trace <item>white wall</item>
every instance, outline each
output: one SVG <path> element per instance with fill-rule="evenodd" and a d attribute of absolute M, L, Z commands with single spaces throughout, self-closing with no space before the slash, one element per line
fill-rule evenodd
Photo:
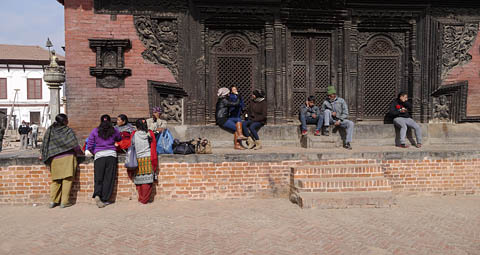
<path fill-rule="evenodd" d="M 49 119 L 47 106 L 50 99 L 50 92 L 47 85 L 43 80 L 43 69 L 38 69 L 26 68 L 25 70 L 21 69 L 13 68 L 9 70 L 5 67 L 0 67 L 0 78 L 7 78 L 7 91 L 8 99 L 0 99 L 0 108 L 7 108 L 7 114 L 10 114 L 11 108 L 15 94 L 15 89 L 19 89 L 15 103 L 14 111 L 13 115 L 16 115 L 17 126 L 23 120 L 30 123 L 30 112 L 40 112 L 40 121 L 44 120 L 42 127 L 50 124 L 44 121 Z M 27 80 L 33 78 L 42 78 L 42 99 L 27 99 Z M 62 104 L 60 111 L 64 113 L 64 108 Z M 60 92 L 61 97 L 63 94 L 63 87 Z M 10 65 L 11 67 L 17 65 Z M 13 123 L 13 117 L 12 119 L 12 125 Z"/>

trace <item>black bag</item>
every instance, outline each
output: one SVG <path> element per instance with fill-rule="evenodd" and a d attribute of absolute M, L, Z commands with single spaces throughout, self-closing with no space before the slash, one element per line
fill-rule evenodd
<path fill-rule="evenodd" d="M 173 153 L 176 154 L 186 155 L 189 154 L 194 154 L 195 152 L 195 145 L 191 144 L 193 140 L 184 142 L 181 142 L 177 139 L 175 139 L 172 148 L 173 146 Z"/>

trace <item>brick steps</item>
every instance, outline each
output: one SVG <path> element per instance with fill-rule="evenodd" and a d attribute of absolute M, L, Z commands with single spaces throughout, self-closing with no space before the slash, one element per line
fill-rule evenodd
<path fill-rule="evenodd" d="M 390 207 L 397 202 L 391 192 L 348 192 L 336 193 L 314 192 L 300 192 L 291 195 L 290 200 L 298 205 L 302 208 L 338 209 L 371 207 L 376 208 L 381 208 Z"/>
<path fill-rule="evenodd" d="M 344 164 L 342 165 L 316 165 L 297 167 L 291 168 L 291 179 L 290 198 L 292 202 L 296 203 L 303 208 L 340 208 L 363 207 L 389 207 L 395 203 L 390 182 L 385 178 L 382 167 L 377 164 Z"/>

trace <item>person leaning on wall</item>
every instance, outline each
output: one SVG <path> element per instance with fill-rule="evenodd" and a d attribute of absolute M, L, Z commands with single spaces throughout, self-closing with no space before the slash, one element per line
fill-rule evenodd
<path fill-rule="evenodd" d="M 41 147 L 41 154 L 40 158 L 50 169 L 52 181 L 50 189 L 50 201 L 49 208 L 53 208 L 59 205 L 62 208 L 68 207 L 72 205 L 69 201 L 69 197 L 77 167 L 77 156 L 84 154 L 72 129 L 68 127 L 68 117 L 64 114 L 58 114 L 55 118 L 55 122 L 46 130 Z"/>

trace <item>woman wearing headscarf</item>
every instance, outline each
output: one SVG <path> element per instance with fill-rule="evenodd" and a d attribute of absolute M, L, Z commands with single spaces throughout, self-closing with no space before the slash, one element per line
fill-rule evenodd
<path fill-rule="evenodd" d="M 257 133 L 260 128 L 266 124 L 267 118 L 267 103 L 265 99 L 265 95 L 263 91 L 255 89 L 252 95 L 252 100 L 248 106 L 247 113 L 247 118 L 249 119 L 243 122 L 243 134 L 248 137 L 247 141 L 247 145 L 249 149 L 253 148 L 257 150 L 262 148 L 261 142 Z"/>
<path fill-rule="evenodd" d="M 128 122 L 128 118 L 125 114 L 121 114 L 117 116 L 117 124 L 115 127 L 120 133 L 122 140 L 116 143 L 115 146 L 117 147 L 117 151 L 127 150 L 130 145 L 131 134 L 134 130 L 134 127 L 129 123 Z"/>
<path fill-rule="evenodd" d="M 216 124 L 226 129 L 230 130 L 234 132 L 234 149 L 238 149 L 240 150 L 244 149 L 240 144 L 239 140 L 244 140 L 248 139 L 242 134 L 242 123 L 240 118 L 236 117 L 231 117 L 229 110 L 230 107 L 238 106 L 240 103 L 240 99 L 238 98 L 234 101 L 229 101 L 228 97 L 231 91 L 227 88 L 224 87 L 219 89 L 217 93 L 218 99 L 216 105 Z"/>
<path fill-rule="evenodd" d="M 157 175 L 158 161 L 156 149 L 156 140 L 153 131 L 149 130 L 145 119 L 138 119 L 136 122 L 137 131 L 132 132 L 132 138 L 134 143 L 138 164 L 138 168 L 134 171 L 133 180 L 136 186 L 138 193 L 138 201 L 143 204 L 147 204 L 150 199 L 152 191 L 152 185 Z"/>
<path fill-rule="evenodd" d="M 69 196 L 77 166 L 77 155 L 83 155 L 83 153 L 79 146 L 78 141 L 72 129 L 68 127 L 68 117 L 64 114 L 58 114 L 55 118 L 55 122 L 48 128 L 44 136 L 41 149 L 41 158 L 44 163 L 50 166 L 52 181 L 50 189 L 50 201 L 49 208 L 52 208 L 60 204 L 61 209 L 72 205 L 69 201 Z"/>
<path fill-rule="evenodd" d="M 92 130 L 88 138 L 87 148 L 93 148 L 93 153 L 88 150 L 84 153 L 87 155 L 94 155 L 94 192 L 92 197 L 94 198 L 98 207 L 102 208 L 109 204 L 110 204 L 109 200 L 113 192 L 115 177 L 117 173 L 117 154 L 115 146 L 115 143 L 121 140 L 120 132 L 113 127 L 110 116 L 108 115 L 102 115 L 100 119 L 100 123 L 98 127 Z"/>

